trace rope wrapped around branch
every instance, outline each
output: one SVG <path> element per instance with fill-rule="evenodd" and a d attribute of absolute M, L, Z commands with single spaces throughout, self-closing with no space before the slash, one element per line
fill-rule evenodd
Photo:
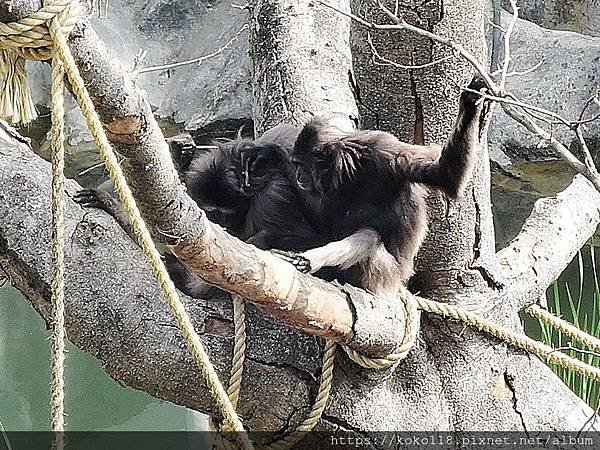
<path fill-rule="evenodd" d="M 71 32 L 81 15 L 81 8 L 78 1 L 66 0 L 57 0 L 52 2 L 47 2 L 45 6 L 28 17 L 17 22 L 5 23 L 0 23 L 0 99 L 0 116 L 14 123 L 28 123 L 37 118 L 37 112 L 31 96 L 25 65 L 26 59 L 33 60 L 47 60 L 52 58 L 52 49 L 53 41 L 47 24 L 56 22 L 55 27 L 61 31 L 63 35 L 67 35 Z"/>

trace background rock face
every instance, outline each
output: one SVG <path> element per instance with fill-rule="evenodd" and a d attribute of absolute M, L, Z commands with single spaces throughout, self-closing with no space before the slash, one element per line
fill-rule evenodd
<path fill-rule="evenodd" d="M 247 12 L 232 7 L 230 1 L 210 0 L 111 0 L 107 11 L 93 18 L 93 26 L 106 44 L 126 68 L 133 71 L 137 55 L 144 51 L 148 53 L 138 67 L 158 66 L 197 58 L 215 51 L 227 43 L 240 30 L 247 20 Z M 138 84 L 146 91 L 157 116 L 192 131 L 251 117 L 251 94 L 249 60 L 247 54 L 247 32 L 243 32 L 225 51 L 198 64 L 192 64 L 172 69 L 139 74 Z M 67 140 L 72 147 L 80 148 L 83 143 L 92 141 L 83 120 L 74 102 L 69 102 Z M 48 105 L 50 96 L 49 81 L 49 69 L 40 64 L 29 64 L 36 105 Z"/>
<path fill-rule="evenodd" d="M 507 88 L 513 92 L 523 101 L 560 114 L 568 120 L 577 120 L 586 100 L 593 95 L 600 78 L 600 38 L 595 38 L 571 32 L 547 30 L 525 20 L 518 20 L 511 38 L 511 71 L 525 71 L 540 63 L 539 68 L 527 74 L 511 76 L 507 81 Z M 514 159 L 533 160 L 543 159 L 554 156 L 523 128 L 503 113 L 500 108 L 496 108 L 493 122 L 490 128 L 489 140 L 492 159 L 504 166 Z M 572 145 L 574 140 L 574 134 L 564 126 L 554 126 L 554 135 L 568 147 Z M 598 126 L 588 126 L 588 134 L 592 150 L 597 152 Z M 600 111 L 597 105 L 591 105 L 585 117 L 592 117 Z M 505 12 L 501 23 L 506 27 L 510 18 Z"/>
<path fill-rule="evenodd" d="M 574 31 L 593 36 L 600 36 L 600 3 L 596 0 L 523 0 L 517 2 L 520 12 L 520 17 L 527 20 L 549 29 Z M 502 0 L 502 5 L 507 11 L 512 11 L 509 0 Z"/>

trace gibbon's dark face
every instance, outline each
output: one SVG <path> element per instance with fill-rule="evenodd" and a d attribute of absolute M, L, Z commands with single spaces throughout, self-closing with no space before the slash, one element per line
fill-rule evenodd
<path fill-rule="evenodd" d="M 246 191 L 245 186 L 244 171 L 242 159 L 242 155 L 245 150 L 244 149 L 249 144 L 241 143 L 238 147 L 228 148 L 227 151 L 228 155 L 223 159 L 229 164 L 226 166 L 221 168 L 222 172 L 222 176 L 225 182 L 227 189 L 238 195 L 245 196 L 251 196 Z"/>
<path fill-rule="evenodd" d="M 328 193 L 334 185 L 335 171 L 335 154 L 333 146 L 328 143 L 324 143 L 320 142 L 317 128 L 312 124 L 307 124 L 301 132 L 295 144 L 292 156 L 292 163 L 294 167 L 296 182 L 299 188 L 314 195 L 323 195 Z"/>
<path fill-rule="evenodd" d="M 252 196 L 266 189 L 273 178 L 282 173 L 281 168 L 283 163 L 281 153 L 275 144 L 268 144 L 258 145 L 252 144 L 241 149 L 240 154 L 240 163 L 238 175 L 241 190 L 245 195 Z"/>
<path fill-rule="evenodd" d="M 328 193 L 333 185 L 334 171 L 334 160 L 332 154 L 326 150 L 327 144 L 322 147 L 316 148 L 311 150 L 295 152 L 292 158 L 292 162 L 295 169 L 296 182 L 299 188 L 315 195 L 323 195 Z"/>

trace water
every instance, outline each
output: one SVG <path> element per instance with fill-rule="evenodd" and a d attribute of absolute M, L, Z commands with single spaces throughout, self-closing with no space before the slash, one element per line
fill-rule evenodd
<path fill-rule="evenodd" d="M 49 351 L 50 345 L 48 332 L 43 321 L 18 291 L 6 285 L 0 289 L 0 423 L 9 431 L 48 431 L 50 421 L 49 412 Z M 119 385 L 103 371 L 98 361 L 69 344 L 67 367 L 67 426 L 69 431 L 187 431 L 206 429 L 206 418 L 199 413 L 154 398 L 140 391 Z M 516 234 L 536 199 L 544 195 L 551 195 L 565 187 L 569 180 L 562 167 L 553 162 L 519 169 L 518 181 L 495 172 L 492 196 L 498 245 L 502 247 Z M 578 299 L 580 274 L 576 258 L 562 275 L 559 283 L 561 292 L 565 290 L 565 282 L 569 283 L 573 295 Z M 593 277 L 588 248 L 584 258 L 583 310 L 591 309 L 591 304 L 584 300 L 593 296 Z M 533 337 L 539 337 L 539 326 L 532 320 L 528 325 Z M 557 180 L 556 185 L 549 187 L 549 180 Z"/>
<path fill-rule="evenodd" d="M 0 290 L 0 421 L 6 430 L 17 431 L 43 431 L 49 429 L 50 334 L 45 328 L 44 322 L 17 290 L 5 284 Z M 98 361 L 69 344 L 66 372 L 67 396 L 66 400 L 67 426 L 70 431 L 181 431 L 206 429 L 205 417 L 189 409 L 156 399 L 143 392 L 119 385 L 103 371 Z"/>

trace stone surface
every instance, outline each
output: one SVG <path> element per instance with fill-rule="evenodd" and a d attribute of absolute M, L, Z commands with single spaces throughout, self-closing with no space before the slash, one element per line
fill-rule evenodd
<path fill-rule="evenodd" d="M 515 28 L 511 41 L 511 71 L 524 71 L 542 62 L 539 68 L 527 74 L 511 76 L 507 82 L 508 89 L 513 92 L 523 101 L 555 112 L 570 120 L 577 120 L 585 102 L 593 93 L 599 80 L 600 72 L 600 39 L 569 32 L 547 30 L 524 20 L 519 20 Z M 515 159 L 533 160 L 544 159 L 555 156 L 524 128 L 507 116 L 500 108 L 496 108 L 490 130 L 490 148 L 492 160 L 504 165 Z M 568 147 L 574 144 L 574 134 L 563 126 L 554 126 L 554 135 Z M 593 152 L 597 150 L 598 130 L 593 126 L 588 126 L 587 130 Z M 600 111 L 595 105 L 588 110 L 586 117 L 591 117 Z M 507 25 L 510 16 L 503 13 L 503 25 Z"/>
<path fill-rule="evenodd" d="M 231 2 L 216 0 L 171 0 L 140 1 L 112 0 L 105 14 L 93 18 L 93 27 L 126 70 L 133 71 L 137 55 L 144 51 L 148 52 L 137 68 L 168 64 L 198 58 L 216 51 L 234 37 L 246 22 L 246 12 L 231 6 Z M 251 92 L 249 63 L 247 53 L 247 34 L 245 30 L 229 47 L 219 54 L 201 62 L 172 69 L 139 74 L 138 83 L 147 93 L 156 115 L 161 119 L 178 124 L 192 131 L 223 122 L 231 123 L 237 120 L 251 117 Z M 92 140 L 83 118 L 72 100 L 68 105 L 68 120 L 67 139 L 69 145 L 79 150 Z M 29 64 L 36 105 L 48 105 L 50 96 L 49 68 L 43 64 Z"/>
<path fill-rule="evenodd" d="M 545 28 L 560 30 L 574 31 L 595 36 L 600 36 L 600 3 L 596 0 L 524 0 L 517 2 L 520 12 L 520 17 L 533 22 Z M 509 11 L 512 11 L 510 4 L 510 0 L 502 0 L 502 6 Z"/>

